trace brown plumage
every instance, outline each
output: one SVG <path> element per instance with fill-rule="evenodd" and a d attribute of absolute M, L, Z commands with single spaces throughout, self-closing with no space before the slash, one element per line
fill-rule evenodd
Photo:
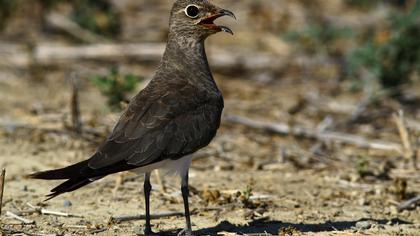
<path fill-rule="evenodd" d="M 187 224 L 186 229 L 180 233 L 191 236 L 191 226 L 188 205 L 188 170 L 191 159 L 189 155 L 208 145 L 215 135 L 220 123 L 221 114 L 223 109 L 223 97 L 216 85 L 210 70 L 204 48 L 204 41 L 208 36 L 221 31 L 232 33 L 226 26 L 217 26 L 212 21 L 219 17 L 226 15 L 234 17 L 232 12 L 219 8 L 204 0 L 176 0 L 171 12 L 169 35 L 166 49 L 161 62 L 153 78 L 146 88 L 134 97 L 106 141 L 90 159 L 75 164 L 61 169 L 35 173 L 29 177 L 39 179 L 66 179 L 65 182 L 52 189 L 48 199 L 55 197 L 63 193 L 73 191 L 107 175 L 123 171 L 132 170 L 145 174 L 144 188 L 146 203 L 146 221 L 145 234 L 152 234 L 150 222 L 149 203 L 149 198 L 151 187 L 149 179 L 151 171 L 156 168 L 175 168 L 182 178 L 181 187 L 185 208 Z"/>

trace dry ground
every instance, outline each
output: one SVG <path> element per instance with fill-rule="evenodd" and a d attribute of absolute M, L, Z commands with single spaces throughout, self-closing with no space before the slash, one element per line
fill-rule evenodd
<path fill-rule="evenodd" d="M 291 137 L 283 137 L 233 124 L 225 121 L 217 137 L 209 147 L 198 153 L 191 172 L 191 207 L 193 211 L 194 232 L 199 235 L 233 234 L 294 235 L 417 235 L 420 230 L 420 207 L 398 212 L 396 206 L 402 200 L 419 194 L 420 175 L 396 153 L 358 149 L 351 146 L 343 146 L 332 143 L 323 145 L 319 142 Z M 73 193 L 69 193 L 47 202 L 42 202 L 46 193 L 58 183 L 24 179 L 24 175 L 34 171 L 60 167 L 83 159 L 93 152 L 96 144 L 75 136 L 68 132 L 60 132 L 68 110 L 67 102 L 70 95 L 65 81 L 58 82 L 52 77 L 42 84 L 38 84 L 15 78 L 0 82 L 2 125 L 0 144 L 0 166 L 5 167 L 7 171 L 2 221 L 4 233 L 35 235 L 63 234 L 70 235 L 133 235 L 141 230 L 144 221 L 116 222 L 109 221 L 112 216 L 143 214 L 142 178 L 125 174 L 123 184 L 114 196 L 113 192 L 117 177 L 110 176 Z M 266 121 L 287 121 L 285 112 L 310 88 L 314 91 L 323 91 L 324 84 L 292 83 L 284 81 L 270 85 L 246 80 L 235 80 L 218 77 L 218 81 L 226 95 L 226 114 L 238 114 Z M 166 212 L 182 212 L 182 199 L 180 195 L 177 177 L 164 177 L 165 193 L 153 175 L 152 212 L 156 214 Z M 109 114 L 101 103 L 101 96 L 90 87 L 82 92 L 82 114 L 87 126 L 92 123 L 100 131 L 114 122 L 119 114 Z M 26 203 L 42 206 L 47 209 L 70 213 L 81 217 L 60 217 L 34 213 L 22 215 L 27 219 L 34 220 L 35 224 L 23 225 L 5 216 L 6 210 L 17 213 L 32 209 Z M 153 220 L 155 230 L 161 232 L 174 232 L 183 227 L 183 216 Z M 370 128 L 383 130 L 381 134 L 369 129 L 370 124 L 365 124 L 364 135 L 376 138 L 382 136 L 398 142 L 398 134 L 395 128 Z M 318 114 L 312 105 L 308 105 L 296 117 L 311 126 Z M 367 170 L 373 174 L 363 178 L 358 173 L 361 157 L 367 157 Z M 352 102 L 350 94 L 342 94 L 334 99 Z M 399 188 L 401 180 L 408 185 L 403 191 Z M 319 143 L 318 151 L 311 150 Z M 383 165 L 392 165 L 388 171 Z M 23 123 L 32 127 L 19 127 Z M 380 173 L 385 174 L 387 178 L 380 177 Z M 336 119 L 341 115 L 332 114 Z"/>

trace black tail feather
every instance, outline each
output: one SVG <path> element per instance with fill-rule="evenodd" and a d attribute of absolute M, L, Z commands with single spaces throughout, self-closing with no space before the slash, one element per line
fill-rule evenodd
<path fill-rule="evenodd" d="M 48 198 L 44 201 L 47 201 L 59 195 L 64 193 L 73 191 L 82 187 L 94 181 L 88 178 L 82 178 L 84 177 L 80 178 L 69 179 L 63 183 L 57 186 L 53 189 L 52 189 L 50 194 L 47 195 Z"/>
<path fill-rule="evenodd" d="M 67 180 L 51 190 L 51 193 L 47 195 L 47 199 L 45 201 L 49 200 L 59 195 L 64 193 L 73 191 L 80 188 L 105 176 L 109 174 L 115 173 L 128 170 L 135 168 L 135 166 L 129 165 L 124 161 L 105 168 L 99 169 L 90 169 L 88 165 L 89 159 L 64 168 L 34 173 L 27 176 L 27 177 L 35 179 L 54 180 L 58 180 L 62 179 Z"/>
<path fill-rule="evenodd" d="M 80 175 L 80 171 L 88 165 L 88 160 L 86 160 L 64 168 L 59 169 L 40 172 L 35 173 L 28 175 L 29 178 L 40 179 L 50 180 L 65 179 L 70 179 L 75 177 L 76 176 Z"/>
<path fill-rule="evenodd" d="M 40 172 L 35 173 L 28 175 L 29 178 L 49 180 L 67 179 L 66 181 L 52 189 L 50 194 L 46 196 L 49 197 L 45 201 L 49 200 L 59 195 L 64 193 L 73 191 L 90 183 L 94 181 L 90 179 L 90 178 L 83 173 L 88 167 L 88 160 L 86 160 L 64 168 L 59 169 Z"/>

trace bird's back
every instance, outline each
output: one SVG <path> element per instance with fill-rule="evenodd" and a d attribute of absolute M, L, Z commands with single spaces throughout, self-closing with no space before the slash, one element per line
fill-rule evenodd
<path fill-rule="evenodd" d="M 132 99 L 129 106 L 118 122 L 109 138 L 93 157 L 89 161 L 89 167 L 93 169 L 100 169 L 118 162 L 123 161 L 127 164 L 137 167 L 147 165 L 167 159 L 176 159 L 192 153 L 205 146 L 211 141 L 220 125 L 220 119 L 223 108 L 223 97 L 215 86 L 210 89 L 183 78 L 169 78 L 155 77 L 144 90 Z"/>

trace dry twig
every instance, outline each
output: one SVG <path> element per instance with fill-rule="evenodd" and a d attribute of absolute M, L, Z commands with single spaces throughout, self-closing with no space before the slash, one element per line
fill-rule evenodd
<path fill-rule="evenodd" d="M 79 92 L 80 88 L 79 83 L 79 79 L 76 73 L 71 73 L 70 76 L 72 87 L 71 108 L 72 126 L 74 132 L 80 135 L 82 132 L 82 124 L 80 110 Z"/>
<path fill-rule="evenodd" d="M 67 225 L 65 224 L 61 226 L 62 228 L 75 229 L 87 229 L 90 227 L 86 225 Z"/>
<path fill-rule="evenodd" d="M 6 171 L 4 167 L 1 172 L 0 179 L 0 216 L 1 216 L 3 200 L 4 187 L 5 183 L 5 173 Z"/>
<path fill-rule="evenodd" d="M 78 39 L 82 41 L 83 42 L 91 43 L 104 42 L 109 41 L 104 38 L 87 30 L 86 30 L 81 27 L 76 23 L 61 14 L 57 13 L 51 13 L 47 15 L 46 20 L 49 25 L 56 28 L 61 30 Z"/>
<path fill-rule="evenodd" d="M 117 222 L 118 223 L 128 221 L 139 220 L 143 220 L 147 217 L 144 215 L 136 215 L 134 216 L 114 216 L 109 219 L 113 222 Z M 185 214 L 181 212 L 166 212 L 168 213 L 163 213 L 151 215 L 151 219 L 156 219 L 169 217 L 182 216 Z"/>
<path fill-rule="evenodd" d="M 79 229 L 89 230 L 90 235 L 91 234 L 95 234 L 106 231 L 107 229 L 106 227 L 98 228 L 93 227 L 95 226 L 87 225 L 67 225 L 65 224 L 61 226 L 62 228 L 71 229 L 76 229 L 81 230 Z"/>
<path fill-rule="evenodd" d="M 355 146 L 361 148 L 382 150 L 389 151 L 394 151 L 401 152 L 402 146 L 396 143 L 378 140 L 370 140 L 364 137 L 350 134 L 330 131 L 326 131 L 320 132 L 301 127 L 295 126 L 291 126 L 287 124 L 283 123 L 272 123 L 254 120 L 245 117 L 229 115 L 224 117 L 224 119 L 230 122 L 247 126 L 253 128 L 263 130 L 277 134 L 282 135 L 293 135 L 297 137 L 312 139 L 315 139 L 326 142 L 333 142 L 346 144 Z"/>
<path fill-rule="evenodd" d="M 10 217 L 19 221 L 25 224 L 34 224 L 35 222 L 34 220 L 30 220 L 17 215 L 18 214 L 13 213 L 9 211 L 7 211 L 6 214 L 6 216 Z"/>
<path fill-rule="evenodd" d="M 49 210 L 41 207 L 37 207 L 29 203 L 26 204 L 34 210 L 34 212 L 37 212 L 43 215 L 51 215 L 65 217 L 76 217 L 83 218 L 83 216 L 74 215 L 74 214 L 67 213 L 56 211 Z"/>
<path fill-rule="evenodd" d="M 349 118 L 349 122 L 350 121 L 356 118 L 353 117 L 359 118 L 356 116 L 361 115 L 360 111 L 363 111 L 363 107 L 367 100 L 363 100 L 361 103 L 357 104 L 349 103 L 341 101 L 337 101 L 333 99 L 330 99 L 318 96 L 317 94 L 309 94 L 306 99 L 308 103 L 314 106 L 319 110 L 326 113 L 334 113 L 343 115 L 347 115 L 354 118 Z M 420 122 L 416 121 L 416 120 L 405 117 L 405 123 L 406 127 L 416 132 L 420 132 Z M 380 94 L 381 95 L 377 95 L 376 99 L 381 99 L 384 95 Z"/>
<path fill-rule="evenodd" d="M 407 128 L 406 123 L 404 116 L 403 110 L 399 110 L 398 115 L 397 114 L 393 114 L 393 119 L 399 131 L 399 133 L 401 140 L 403 149 L 402 150 L 402 154 L 407 160 L 411 160 L 413 163 L 414 168 L 417 169 L 417 165 L 416 161 L 417 157 L 417 153 L 413 147 L 410 137 L 410 134 Z"/>
<path fill-rule="evenodd" d="M 13 44 L 6 44 L 0 45 L 4 56 L 0 62 L 0 66 L 26 68 L 30 65 L 32 61 L 36 61 L 38 66 L 63 65 L 67 65 L 72 62 L 87 60 L 103 60 L 114 61 L 124 58 L 128 58 L 143 62 L 151 62 L 155 63 L 159 62 L 166 46 L 160 43 L 119 44 L 105 43 L 107 44 L 95 44 L 79 46 L 72 46 L 48 44 L 39 44 L 33 49 L 32 54 L 26 51 L 22 46 Z M 284 59 L 268 54 L 260 53 L 249 57 L 247 54 L 227 52 L 209 48 L 209 59 L 212 63 L 212 68 L 217 71 L 221 72 L 226 71 L 280 71 L 285 64 Z"/>
<path fill-rule="evenodd" d="M 159 184 L 161 188 L 161 192 L 166 193 L 167 191 L 165 184 L 161 176 L 161 174 L 159 170 L 156 170 L 156 177 L 158 184 L 158 186 Z"/>
<path fill-rule="evenodd" d="M 35 131 L 39 131 L 45 133 L 58 135 L 63 136 L 71 136 L 70 132 L 62 128 L 62 125 L 52 124 L 33 124 L 4 120 L 0 119 L 0 128 L 5 130 L 11 133 L 16 130 Z M 102 132 L 94 128 L 83 127 L 82 134 L 80 137 L 91 142 L 97 141 L 97 137 L 103 137 L 105 134 L 105 132 Z"/>
<path fill-rule="evenodd" d="M 398 205 L 398 210 L 401 211 L 402 211 L 409 208 L 413 205 L 414 205 L 418 203 L 420 203 L 420 196 L 416 196 L 418 197 L 415 197 L 404 202 Z"/>

